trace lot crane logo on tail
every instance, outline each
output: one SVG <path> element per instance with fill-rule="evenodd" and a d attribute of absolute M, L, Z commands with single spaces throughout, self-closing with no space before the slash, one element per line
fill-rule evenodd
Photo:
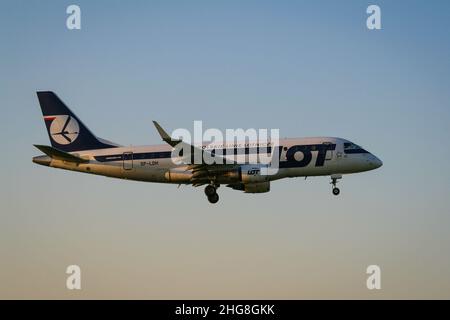
<path fill-rule="evenodd" d="M 54 116 L 44 116 L 45 121 L 51 121 L 50 130 L 50 135 L 53 140 L 57 143 L 61 145 L 66 145 L 71 143 L 75 141 L 79 134 L 79 125 L 75 118 L 68 115 L 58 115 Z"/>

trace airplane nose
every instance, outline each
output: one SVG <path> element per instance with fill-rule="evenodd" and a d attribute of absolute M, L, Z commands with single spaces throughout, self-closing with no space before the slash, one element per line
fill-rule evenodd
<path fill-rule="evenodd" d="M 373 160 L 371 161 L 373 166 L 374 166 L 374 169 L 376 169 L 382 166 L 383 164 L 383 163 L 380 159 L 375 156 L 373 156 Z"/>

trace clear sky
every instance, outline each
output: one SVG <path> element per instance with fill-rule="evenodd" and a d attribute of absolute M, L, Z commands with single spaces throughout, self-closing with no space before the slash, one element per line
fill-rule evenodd
<path fill-rule="evenodd" d="M 450 128 L 450 3 L 446 1 L 0 1 L 0 86 L 2 162 L 0 169 L 0 298 L 191 298 L 450 298 Z M 268 194 L 250 195 L 221 187 L 221 202 L 213 206 L 206 201 L 202 189 L 117 180 L 37 166 L 30 159 L 40 153 L 31 144 L 49 144 L 35 91 L 54 90 L 98 136 L 127 145 L 161 143 L 150 121 L 158 120 L 169 129 L 191 128 L 194 120 L 203 120 L 205 126 L 219 128 L 280 128 L 282 137 L 335 136 L 350 139 L 377 155 L 385 164 L 376 171 L 343 177 L 340 197 L 332 197 L 328 177 L 276 181 Z M 366 266 L 377 263 L 382 270 L 382 289 L 374 292 L 366 289 Z M 66 27 L 66 6 L 75 3 L 82 8 L 82 30 L 69 31 Z M 82 291 L 66 290 L 66 266 L 76 264 L 82 268 Z M 379 4 L 382 14 L 382 30 L 370 31 L 366 28 L 367 5 Z"/>

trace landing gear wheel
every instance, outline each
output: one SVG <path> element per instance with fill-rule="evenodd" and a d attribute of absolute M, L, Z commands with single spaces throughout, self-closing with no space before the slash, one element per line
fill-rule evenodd
<path fill-rule="evenodd" d="M 333 195 L 335 195 L 336 196 L 340 194 L 340 189 L 336 187 L 337 182 L 338 182 L 337 180 L 342 178 L 342 175 L 338 175 L 336 174 L 331 176 L 331 183 L 333 187 L 332 191 Z"/>
<path fill-rule="evenodd" d="M 213 204 L 217 203 L 219 200 L 219 195 L 216 193 L 213 194 L 209 196 L 208 197 L 208 201 Z"/>
<path fill-rule="evenodd" d="M 212 185 L 207 185 L 204 190 L 206 196 L 209 197 L 214 195 L 215 193 L 216 195 L 216 188 Z"/>

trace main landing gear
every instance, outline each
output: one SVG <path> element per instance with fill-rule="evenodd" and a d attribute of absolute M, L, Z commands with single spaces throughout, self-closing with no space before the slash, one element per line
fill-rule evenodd
<path fill-rule="evenodd" d="M 211 184 L 206 186 L 204 191 L 206 196 L 207 196 L 209 202 L 215 204 L 213 203 L 217 203 L 219 200 L 219 196 L 216 191 L 218 186 L 216 186 Z"/>
<path fill-rule="evenodd" d="M 332 175 L 331 177 L 332 181 L 329 183 L 333 185 L 332 193 L 336 196 L 340 194 L 340 189 L 336 187 L 337 181 L 337 180 L 342 178 L 342 175 Z"/>

